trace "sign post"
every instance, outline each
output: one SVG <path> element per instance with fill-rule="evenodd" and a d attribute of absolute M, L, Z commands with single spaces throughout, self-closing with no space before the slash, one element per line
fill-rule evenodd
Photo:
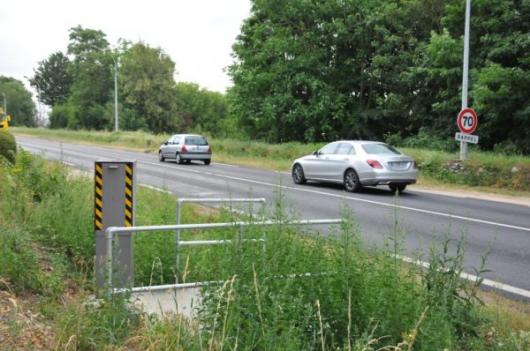
<path fill-rule="evenodd" d="M 463 110 L 468 107 L 468 80 L 469 58 L 469 47 L 470 25 L 470 19 L 471 7 L 470 0 L 466 0 L 465 20 L 464 43 L 463 66 L 462 94 L 462 100 L 461 109 Z M 464 141 L 460 141 L 460 160 L 465 160 L 467 156 L 467 143 Z"/>

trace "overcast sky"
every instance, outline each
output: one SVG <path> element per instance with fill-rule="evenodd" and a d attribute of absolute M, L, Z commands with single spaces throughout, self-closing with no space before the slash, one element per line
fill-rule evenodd
<path fill-rule="evenodd" d="M 52 53 L 58 51 L 66 52 L 68 41 L 69 28 L 79 25 L 88 28 L 101 30 L 107 34 L 107 40 L 114 46 L 120 37 L 132 41 L 143 41 L 154 47 L 162 47 L 175 63 L 177 71 L 176 80 L 194 82 L 207 89 L 223 92 L 231 83 L 223 69 L 232 63 L 231 47 L 239 33 L 242 22 L 250 13 L 250 0 L 152 0 L 148 1 L 126 0 L 15 0 L 5 4 L 0 12 L 0 74 L 22 80 L 28 85 L 26 78 L 32 76 L 38 62 L 48 57 Z"/>

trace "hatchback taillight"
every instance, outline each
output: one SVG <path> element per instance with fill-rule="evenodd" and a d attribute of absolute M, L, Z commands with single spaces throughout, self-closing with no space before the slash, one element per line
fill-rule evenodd
<path fill-rule="evenodd" d="M 412 165 L 413 169 L 417 169 L 417 165 L 416 161 L 412 161 Z"/>
<path fill-rule="evenodd" d="M 367 163 L 373 168 L 377 169 L 381 169 L 383 168 L 380 162 L 376 160 L 372 160 L 371 159 L 367 160 Z"/>
<path fill-rule="evenodd" d="M 211 145 L 208 145 L 208 152 L 211 153 L 212 151 Z"/>
<path fill-rule="evenodd" d="M 186 145 L 182 145 L 181 152 L 186 153 L 184 152 L 188 152 L 187 147 L 186 149 Z"/>

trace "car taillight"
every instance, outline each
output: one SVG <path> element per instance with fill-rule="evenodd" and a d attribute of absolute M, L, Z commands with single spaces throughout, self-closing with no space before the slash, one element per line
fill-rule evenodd
<path fill-rule="evenodd" d="M 368 160 L 367 161 L 367 162 L 372 168 L 381 169 L 383 168 L 380 162 L 376 160 L 372 160 L 370 159 Z"/>
<path fill-rule="evenodd" d="M 181 149 L 181 153 L 182 152 L 184 153 L 188 151 L 186 147 L 186 145 L 183 145 Z"/>
<path fill-rule="evenodd" d="M 208 152 L 211 153 L 212 151 L 211 145 L 208 145 Z"/>
<path fill-rule="evenodd" d="M 417 165 L 416 161 L 412 161 L 412 165 L 413 169 L 417 169 Z"/>

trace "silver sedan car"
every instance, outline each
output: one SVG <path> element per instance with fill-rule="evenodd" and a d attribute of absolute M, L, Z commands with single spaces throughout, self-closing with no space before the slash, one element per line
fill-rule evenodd
<path fill-rule="evenodd" d="M 204 136 L 192 134 L 177 134 L 172 136 L 160 146 L 158 154 L 161 162 L 165 161 L 167 159 L 174 159 L 179 164 L 193 160 L 199 160 L 203 161 L 205 165 L 210 165 L 212 154 L 211 147 Z"/>
<path fill-rule="evenodd" d="M 397 191 L 401 193 L 407 185 L 415 183 L 417 179 L 417 170 L 415 161 L 410 157 L 401 153 L 393 147 L 382 142 L 364 141 L 353 141 L 346 140 L 329 143 L 314 153 L 295 160 L 292 166 L 292 179 L 297 184 L 304 184 L 307 180 L 323 182 L 329 182 L 343 184 L 346 190 L 350 192 L 357 192 L 364 186 L 388 185 L 393 192 Z"/>

